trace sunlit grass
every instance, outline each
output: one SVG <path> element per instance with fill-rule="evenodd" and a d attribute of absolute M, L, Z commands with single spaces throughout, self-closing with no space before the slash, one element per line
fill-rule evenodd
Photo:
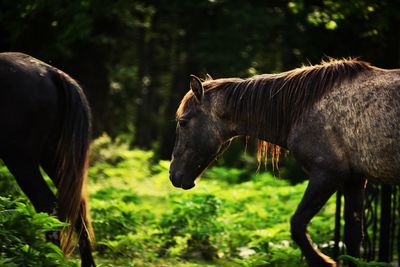
<path fill-rule="evenodd" d="M 175 188 L 171 185 L 168 175 L 169 161 L 151 162 L 152 153 L 138 150 L 121 153 L 122 157 L 115 165 L 105 162 L 96 162 L 90 171 L 90 193 L 92 197 L 92 206 L 96 209 L 104 203 L 109 204 L 115 202 L 123 212 L 137 216 L 141 224 L 134 226 L 134 231 L 118 238 L 107 245 L 115 246 L 110 260 L 110 247 L 104 248 L 107 253 L 98 253 L 97 256 L 100 266 L 234 266 L 305 266 L 299 250 L 290 239 L 289 221 L 302 196 L 306 186 L 306 182 L 295 185 L 291 185 L 286 181 L 276 177 L 267 172 L 255 173 L 248 182 L 231 183 L 238 180 L 233 175 L 241 175 L 240 171 L 226 169 L 219 167 L 207 171 L 200 180 L 196 182 L 196 187 L 187 191 Z M 214 219 L 217 227 L 221 229 L 216 236 L 210 236 L 210 241 L 217 250 L 217 257 L 212 261 L 203 261 L 196 257 L 185 255 L 186 237 L 171 237 L 171 242 L 179 242 L 167 250 L 164 256 L 157 255 L 166 242 L 156 239 L 165 231 L 159 227 L 160 220 L 166 216 L 172 216 L 181 203 L 185 203 L 193 197 L 211 195 L 219 201 L 218 214 Z M 312 222 L 311 236 L 318 242 L 328 242 L 333 235 L 335 207 L 333 197 Z M 122 191 L 111 199 L 100 199 L 95 195 L 106 188 L 116 188 Z M 134 202 L 120 201 L 128 192 L 135 196 Z M 240 251 L 251 252 L 247 256 Z M 134 242 L 141 242 L 145 245 L 139 245 Z M 124 238 L 133 239 L 128 242 Z M 198 218 L 199 222 L 205 218 Z M 127 217 L 121 217 L 123 221 Z"/>
<path fill-rule="evenodd" d="M 169 161 L 153 162 L 153 153 L 148 151 L 128 150 L 127 146 L 104 142 L 101 148 L 96 150 L 89 172 L 89 187 L 91 212 L 97 240 L 95 255 L 98 266 L 154 266 L 158 267 L 251 266 L 306 266 L 300 251 L 290 238 L 290 219 L 301 199 L 307 183 L 293 185 L 266 172 L 255 173 L 244 182 L 239 182 L 238 176 L 245 173 L 239 170 L 216 167 L 208 170 L 197 183 L 196 187 L 187 191 L 172 187 L 168 177 Z M 335 202 L 333 197 L 310 224 L 309 231 L 316 244 L 327 245 L 333 237 Z M 3 184 L 8 188 L 14 188 L 15 183 L 12 179 L 13 183 Z M 3 166 L 0 171 L 9 176 Z"/>

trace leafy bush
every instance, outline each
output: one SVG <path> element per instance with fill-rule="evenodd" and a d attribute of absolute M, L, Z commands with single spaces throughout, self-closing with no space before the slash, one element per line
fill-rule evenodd
<path fill-rule="evenodd" d="M 93 142 L 91 149 L 89 176 L 92 182 L 96 182 L 100 180 L 105 180 L 114 178 L 129 179 L 127 178 L 144 179 L 153 174 L 151 161 L 154 155 L 152 151 L 134 150 L 129 150 L 129 146 L 128 143 L 118 140 L 114 141 L 108 136 L 104 134 Z"/>
<path fill-rule="evenodd" d="M 0 266 L 30 266 L 34 267 L 41 266 L 77 266 L 77 261 L 64 259 L 64 256 L 60 248 L 53 244 L 45 241 L 44 237 L 46 232 L 59 230 L 65 225 L 55 218 L 43 213 L 36 213 L 30 205 L 25 204 L 26 200 L 15 200 L 5 197 L 0 197 L 0 238 L 1 242 L 0 247 Z"/>
<path fill-rule="evenodd" d="M 245 175 L 245 171 L 240 169 L 234 168 L 226 169 L 228 168 L 220 167 L 217 166 L 212 168 L 204 175 L 206 179 L 207 178 L 216 178 L 224 182 L 230 183 L 233 184 L 241 182 L 243 180 L 242 177 L 244 173 Z"/>
<path fill-rule="evenodd" d="M 217 250 L 213 241 L 221 233 L 222 227 L 217 219 L 220 202 L 215 196 L 208 194 L 202 195 L 195 195 L 187 199 L 184 198 L 179 200 L 174 197 L 174 208 L 172 212 L 164 214 L 161 219 L 160 224 L 162 236 L 165 248 L 170 250 L 171 254 L 181 254 L 185 257 L 190 258 L 202 258 L 210 260 L 216 256 Z"/>
<path fill-rule="evenodd" d="M 100 189 L 95 193 L 90 196 L 93 199 L 112 201 L 117 200 L 115 199 L 121 200 L 125 203 L 131 203 L 138 204 L 140 203 L 140 199 L 132 190 L 119 188 L 111 187 L 108 187 Z"/>
<path fill-rule="evenodd" d="M 10 173 L 7 168 L 0 159 L 0 192 L 1 192 L 3 196 L 12 196 L 16 197 L 19 196 L 23 196 L 23 195 L 16 181 L 12 175 Z"/>
<path fill-rule="evenodd" d="M 141 224 L 143 219 L 146 215 L 142 214 L 136 206 L 139 201 L 137 196 L 129 190 L 125 190 L 111 187 L 109 188 L 101 189 L 91 196 L 91 209 L 93 226 L 98 240 L 114 240 L 118 235 L 122 235 L 131 232 L 136 232 L 136 228 Z"/>
<path fill-rule="evenodd" d="M 375 261 L 367 262 L 361 259 L 357 258 L 347 255 L 340 255 L 338 259 L 353 263 L 355 266 L 360 267 L 392 267 L 392 264 L 383 262 L 379 262 Z"/>
<path fill-rule="evenodd" d="M 290 238 L 289 225 L 290 217 L 301 198 L 306 184 L 289 185 L 286 181 L 265 172 L 249 174 L 242 169 L 227 168 L 220 166 L 210 168 L 203 176 L 207 178 L 202 180 L 193 191 L 181 191 L 171 186 L 168 177 L 169 161 L 153 162 L 153 151 L 130 150 L 125 143 L 104 136 L 93 144 L 92 165 L 89 171 L 89 188 L 92 219 L 97 241 L 97 260 L 99 265 L 108 266 L 271 266 L 305 266 L 300 257 L 300 250 L 296 248 Z M 72 266 L 76 261 L 65 261 L 60 253 L 60 258 L 52 251 L 53 245 L 44 241 L 44 230 L 39 230 L 30 237 L 38 240 L 42 243 L 25 242 L 24 245 L 14 242 L 14 253 L 22 262 L 26 243 L 33 247 L 29 251 L 39 251 L 44 254 L 41 259 L 48 258 L 47 266 Z M 315 218 L 310 232 L 316 242 L 327 242 L 331 236 L 332 216 L 322 213 Z M 23 196 L 16 183 L 5 167 L 0 167 L 0 187 L 4 192 Z M 11 254 L 3 254 L 0 263 L 19 265 Z M 19 238 L 21 225 L 7 225 L 1 229 L 17 229 Z M 36 252 L 27 261 L 37 264 Z M 329 215 L 333 213 L 331 203 L 324 209 Z M 34 223 L 25 221 L 22 225 L 34 225 L 28 229 L 37 229 Z M 35 213 L 29 204 L 26 209 L 30 210 L 31 221 Z M 15 220 L 8 217 L 0 216 L 9 223 Z M 41 228 L 49 221 L 41 222 Z M 4 233 L 12 240 L 10 233 Z M 200 261 L 207 260 L 207 264 Z"/>
<path fill-rule="evenodd" d="M 105 239 L 99 243 L 101 253 L 109 258 L 117 259 L 122 257 L 131 260 L 139 258 L 148 262 L 150 262 L 158 257 L 158 254 L 160 245 L 154 237 L 154 233 L 152 232 L 151 228 L 147 228 L 147 230 L 144 226 L 141 230 L 134 233 L 129 232 L 125 234 L 116 236 L 114 239 Z"/>
<path fill-rule="evenodd" d="M 123 142 L 119 140 L 114 141 L 106 134 L 104 134 L 98 138 L 92 143 L 91 150 L 90 161 L 93 165 L 96 163 L 107 163 L 111 165 L 115 165 L 120 162 L 124 160 L 123 153 L 128 150 L 128 144 Z"/>

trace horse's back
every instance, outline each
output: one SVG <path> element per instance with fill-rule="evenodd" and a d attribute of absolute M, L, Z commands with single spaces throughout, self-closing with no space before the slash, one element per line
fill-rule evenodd
<path fill-rule="evenodd" d="M 21 53 L 0 53 L 0 120 L 1 124 L 0 137 L 0 156 L 5 153 L 9 153 L 15 150 L 27 149 L 26 151 L 38 149 L 48 137 L 50 131 L 54 130 L 58 113 L 58 102 L 59 94 L 55 88 L 53 78 L 53 69 L 48 65 L 36 59 Z"/>
<path fill-rule="evenodd" d="M 357 173 L 366 177 L 383 181 L 389 183 L 400 183 L 400 71 L 388 71 L 375 68 L 360 75 L 351 81 L 344 82 L 338 86 L 318 103 L 310 116 L 301 127 L 304 138 L 309 139 L 309 146 L 316 140 L 320 139 L 323 147 L 326 142 L 326 148 L 322 149 L 314 148 L 313 153 L 329 160 L 340 162 L 341 168 L 349 172 Z M 311 129 L 315 133 L 310 132 L 307 128 Z"/>

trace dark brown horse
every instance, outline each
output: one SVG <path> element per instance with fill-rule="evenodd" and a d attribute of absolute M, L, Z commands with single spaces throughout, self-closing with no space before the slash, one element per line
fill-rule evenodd
<path fill-rule="evenodd" d="M 278 74 L 256 76 L 245 80 L 236 78 L 209 80 L 202 82 L 197 77 L 191 76 L 190 91 L 185 95 L 177 112 L 177 136 L 170 168 L 170 178 L 174 186 L 189 189 L 195 185 L 194 181 L 214 159 L 226 149 L 231 139 L 237 136 L 251 136 L 275 145 L 260 145 L 259 150 L 271 147 L 275 155 L 280 147 L 287 148 L 309 173 L 310 179 L 305 193 L 291 220 L 291 232 L 293 240 L 298 244 L 310 266 L 336 266 L 335 262 L 318 251 L 312 244 L 307 234 L 306 226 L 334 192 L 341 188 L 345 197 L 345 242 L 348 254 L 359 257 L 362 237 L 362 206 L 366 178 L 388 183 L 400 183 L 400 70 L 386 70 L 377 68 L 359 60 L 330 60 L 319 65 L 305 67 Z"/>
<path fill-rule="evenodd" d="M 0 53 L 0 157 L 13 175 L 21 188 L 33 204 L 37 212 L 46 212 L 50 214 L 57 215 L 59 219 L 70 224 L 60 233 L 48 233 L 46 237 L 55 243 L 60 244 L 65 253 L 70 251 L 74 229 L 78 235 L 82 266 L 95 266 L 91 253 L 90 239 L 93 235 L 86 205 L 86 197 L 83 193 L 86 177 L 88 151 L 91 133 L 91 122 L 89 106 L 81 88 L 71 77 L 57 69 L 27 55 L 19 53 Z M 57 187 L 57 196 L 52 192 L 41 175 L 40 166 L 47 173 Z"/>

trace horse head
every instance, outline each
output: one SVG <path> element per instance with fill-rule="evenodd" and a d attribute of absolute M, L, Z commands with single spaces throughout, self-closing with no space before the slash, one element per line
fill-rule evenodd
<path fill-rule="evenodd" d="M 185 189 L 189 189 L 195 186 L 195 180 L 214 160 L 218 156 L 230 145 L 230 130 L 229 121 L 224 116 L 223 108 L 218 93 L 213 90 L 205 90 L 200 79 L 192 75 L 190 82 L 190 89 L 183 99 L 177 112 L 176 140 L 173 151 L 170 169 L 170 179 L 173 185 Z"/>

